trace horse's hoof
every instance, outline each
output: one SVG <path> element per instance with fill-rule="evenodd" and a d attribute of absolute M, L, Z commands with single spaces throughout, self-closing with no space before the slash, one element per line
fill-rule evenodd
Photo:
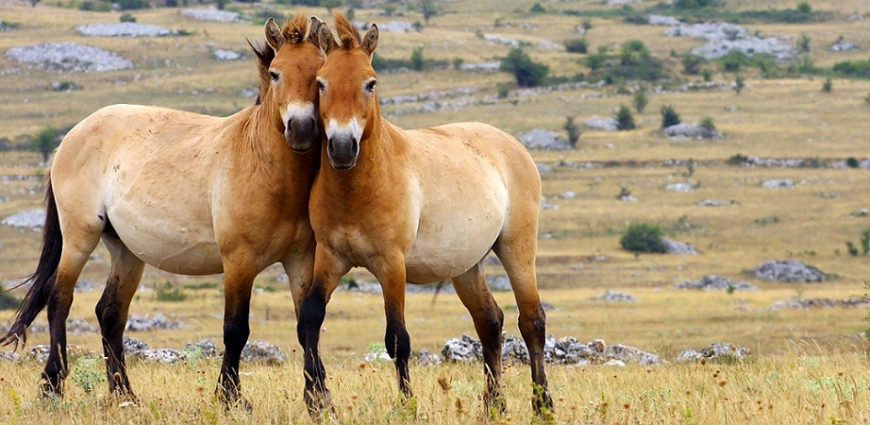
<path fill-rule="evenodd" d="M 535 413 L 539 416 L 551 415 L 554 411 L 554 406 L 553 401 L 548 392 L 543 391 L 535 395 L 533 399 L 533 406 Z"/>
<path fill-rule="evenodd" d="M 62 391 L 60 387 L 52 385 L 49 381 L 43 380 L 39 385 L 39 394 L 41 399 L 46 400 L 58 400 L 62 398 Z"/>
<path fill-rule="evenodd" d="M 334 414 L 335 412 L 330 400 L 330 395 L 328 390 L 322 391 L 312 391 L 306 390 L 304 398 L 305 400 L 308 412 L 312 419 L 319 420 L 326 414 Z"/>
<path fill-rule="evenodd" d="M 502 417 L 506 414 L 507 410 L 506 400 L 502 395 L 490 396 L 485 395 L 484 400 L 484 404 L 487 410 L 487 414 L 488 414 L 490 418 L 495 419 Z"/>
<path fill-rule="evenodd" d="M 253 408 L 252 404 L 237 391 L 228 390 L 220 386 L 219 385 L 215 392 L 218 399 L 225 407 L 228 410 L 235 409 L 239 409 L 251 412 Z"/>

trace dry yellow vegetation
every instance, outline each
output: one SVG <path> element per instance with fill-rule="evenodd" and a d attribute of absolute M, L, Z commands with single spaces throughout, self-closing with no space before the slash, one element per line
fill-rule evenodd
<path fill-rule="evenodd" d="M 732 155 L 826 160 L 868 157 L 868 81 L 834 79 L 832 93 L 821 92 L 822 78 L 762 79 L 750 73 L 740 96 L 729 90 L 651 92 L 646 112 L 634 115 L 640 128 L 626 132 L 583 131 L 577 151 L 532 153 L 536 161 L 554 169 L 543 175 L 545 198 L 560 208 L 541 212 L 538 273 L 543 300 L 556 308 L 548 312 L 548 334 L 637 346 L 671 361 L 683 350 L 721 341 L 750 347 L 754 355 L 737 363 L 671 363 L 650 367 L 550 366 L 549 375 L 557 407 L 555 423 L 832 423 L 870 423 L 868 342 L 857 334 L 868 327 L 867 310 L 838 308 L 770 311 L 772 303 L 794 297 L 841 299 L 870 291 L 870 260 L 846 253 L 845 241 L 857 242 L 870 220 L 850 214 L 868 205 L 868 169 L 741 167 L 724 163 Z M 0 136 L 19 141 L 47 126 L 70 126 L 102 106 L 115 103 L 152 104 L 224 116 L 254 102 L 240 93 L 257 85 L 252 55 L 238 62 L 220 63 L 211 56 L 213 48 L 247 51 L 245 39 L 262 40 L 262 27 L 252 24 L 224 24 L 195 21 L 168 7 L 133 12 L 137 21 L 193 33 L 183 37 L 141 38 L 83 37 L 73 29 L 80 24 L 118 22 L 118 13 L 85 12 L 47 0 L 33 7 L 23 1 L 1 0 L 0 19 L 21 26 L 0 36 L 0 50 L 42 42 L 71 41 L 108 49 L 134 61 L 134 69 L 107 73 L 65 74 L 34 70 L 0 55 Z M 219 361 L 206 359 L 168 366 L 130 360 L 130 380 L 140 399 L 135 405 L 121 404 L 107 395 L 101 360 L 95 354 L 75 359 L 63 401 L 39 401 L 36 391 L 41 365 L 33 360 L 0 363 L 0 423 L 309 423 L 302 398 L 302 368 L 291 301 L 284 285 L 275 281 L 279 268 L 269 268 L 255 284 L 278 290 L 253 296 L 251 338 L 276 343 L 288 356 L 283 366 L 242 365 L 243 393 L 254 403 L 254 412 L 226 411 L 212 398 Z M 384 337 L 383 304 L 379 295 L 338 291 L 329 306 L 321 345 L 339 423 L 449 423 L 482 421 L 482 365 L 413 366 L 412 373 L 417 408 L 415 413 L 398 404 L 394 369 L 390 363 L 363 363 L 362 356 Z M 508 73 L 448 70 L 382 73 L 378 87 L 381 98 L 471 87 L 476 90 L 466 106 L 408 114 L 417 104 L 384 106 L 391 122 L 410 128 L 467 120 L 486 121 L 516 135 L 539 127 L 560 133 L 566 117 L 613 116 L 613 109 L 632 100 L 615 87 L 583 88 L 496 99 L 499 84 L 512 81 Z M 408 59 L 413 48 L 423 47 L 425 58 L 478 64 L 505 56 L 510 47 L 484 41 L 477 31 L 528 41 L 531 58 L 547 63 L 555 75 L 568 76 L 589 70 L 564 50 L 535 47 L 546 38 L 558 44 L 575 37 L 581 19 L 561 13 L 528 14 L 532 0 L 441 2 L 447 12 L 419 33 L 382 33 L 378 53 L 387 58 Z M 157 347 L 179 348 L 208 336 L 220 344 L 222 294 L 216 289 L 184 289 L 189 299 L 180 303 L 158 302 L 153 291 L 141 290 L 130 309 L 137 315 L 164 313 L 188 325 L 179 330 L 127 334 Z M 819 23 L 747 25 L 748 30 L 779 36 L 811 35 L 815 64 L 827 67 L 840 60 L 866 58 L 866 52 L 834 53 L 826 48 L 840 36 L 870 48 L 870 19 L 847 21 L 846 16 L 870 14 L 870 5 L 862 1 L 811 0 L 814 10 L 834 11 L 834 20 Z M 456 297 L 442 293 L 433 307 L 431 294 L 408 295 L 407 324 L 415 350 L 439 351 L 446 339 L 473 332 L 473 324 Z M 0 217 L 40 206 L 44 169 L 35 153 L 1 152 L 0 157 Z M 639 38 L 674 71 L 681 70 L 679 59 L 670 57 L 671 49 L 682 55 L 701 41 L 663 36 L 663 27 L 626 25 L 620 18 L 593 17 L 588 39 L 592 50 Z M 39 251 L 40 233 L 0 225 L 0 281 L 17 281 L 33 271 Z M 667 236 L 693 245 L 699 256 L 634 255 L 619 249 L 619 234 L 636 221 L 661 225 Z M 822 284 L 762 283 L 742 273 L 770 259 L 796 258 L 837 276 Z M 672 140 L 657 133 L 662 105 L 673 105 L 686 123 L 710 116 L 727 138 L 702 142 Z M 504 373 L 509 415 L 495 422 L 532 423 L 528 366 L 511 364 Z M 760 291 L 727 293 L 672 290 L 674 283 L 710 274 L 754 282 Z M 177 286 L 220 281 L 220 277 L 195 278 L 170 275 L 148 267 L 144 280 L 146 288 L 168 281 Z M 77 293 L 71 316 L 96 325 L 93 309 L 100 293 Z M 101 246 L 86 267 L 82 279 L 101 283 L 108 273 L 108 255 Z M 728 9 L 794 8 L 793 0 L 726 0 Z M 357 9 L 357 22 L 422 21 L 415 10 L 398 17 L 376 16 L 373 10 Z M 599 0 L 540 3 L 555 10 L 608 10 Z M 518 336 L 512 294 L 499 292 L 495 297 L 506 312 L 506 333 Z M 605 303 L 592 299 L 609 288 L 632 293 L 640 303 Z M 68 342 L 94 354 L 101 349 L 98 335 L 70 335 Z M 324 9 L 268 5 L 285 16 L 297 11 L 327 17 Z M 63 94 L 48 89 L 52 81 L 70 81 L 84 88 Z M 797 183 L 793 188 L 765 189 L 761 182 L 787 178 Z M 666 192 L 665 185 L 684 181 L 696 186 L 692 193 Z M 734 202 L 727 207 L 702 207 L 697 204 L 707 198 Z M 621 187 L 630 190 L 638 202 L 616 200 Z M 258 7 L 234 2 L 227 7 L 251 13 Z M 715 72 L 712 79 L 729 84 L 734 74 Z M 669 160 L 696 161 L 691 171 L 684 165 L 662 165 Z M 47 343 L 47 334 L 33 334 L 29 346 Z M 558 194 L 574 190 L 575 199 L 559 199 Z M 353 271 L 355 279 L 371 279 L 365 272 Z M 437 383 L 442 377 L 451 384 L 447 392 Z M 593 168 L 559 165 L 592 162 Z M 646 0 L 637 9 L 655 4 Z"/>

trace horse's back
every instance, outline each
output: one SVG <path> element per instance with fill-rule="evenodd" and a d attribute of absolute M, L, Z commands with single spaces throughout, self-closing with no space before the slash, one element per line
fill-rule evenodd
<path fill-rule="evenodd" d="M 62 141 L 52 163 L 51 176 L 54 193 L 63 220 L 93 230 L 103 228 L 110 223 L 115 232 L 133 253 L 148 263 L 168 271 L 187 274 L 208 274 L 220 272 L 221 266 L 213 229 L 209 194 L 215 155 L 204 155 L 207 146 L 212 148 L 221 119 L 172 109 L 131 105 L 114 105 L 100 109 L 75 126 Z"/>
<path fill-rule="evenodd" d="M 467 270 L 485 255 L 509 225 L 534 223 L 536 229 L 540 196 L 540 176 L 534 163 L 527 151 L 515 138 L 496 128 L 482 123 L 459 123 L 406 132 L 413 157 L 412 173 L 419 191 L 420 218 L 417 237 L 408 255 L 409 273 L 419 262 L 421 274 L 432 267 L 432 258 L 443 258 L 440 278 L 456 276 Z M 448 264 L 452 271 L 447 273 Z"/>

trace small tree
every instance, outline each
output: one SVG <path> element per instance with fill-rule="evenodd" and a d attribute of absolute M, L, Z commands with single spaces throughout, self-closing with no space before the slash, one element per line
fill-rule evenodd
<path fill-rule="evenodd" d="M 575 149 L 580 137 L 581 133 L 579 126 L 574 122 L 575 117 L 566 117 L 566 121 L 563 127 L 567 134 L 568 140 L 570 146 Z"/>
<path fill-rule="evenodd" d="M 662 232 L 659 226 L 641 223 L 631 224 L 620 239 L 620 246 L 625 250 L 636 253 L 667 253 L 667 247 L 662 238 Z"/>
<path fill-rule="evenodd" d="M 811 41 L 811 37 L 805 33 L 801 33 L 797 42 L 798 48 L 801 52 L 808 53 L 812 50 L 810 45 Z"/>
<path fill-rule="evenodd" d="M 705 69 L 701 72 L 703 80 L 706 82 L 711 82 L 712 80 L 712 71 L 708 70 L 709 69 Z"/>
<path fill-rule="evenodd" d="M 43 163 L 47 163 L 50 154 L 57 147 L 56 140 L 59 132 L 53 127 L 48 127 L 41 130 L 33 141 L 32 145 L 34 149 L 42 154 Z"/>
<path fill-rule="evenodd" d="M 675 125 L 682 123 L 679 116 L 671 105 L 663 105 L 660 110 L 662 117 L 662 123 L 661 128 L 666 128 Z"/>
<path fill-rule="evenodd" d="M 822 86 L 822 92 L 826 93 L 830 93 L 832 90 L 832 79 L 829 77 L 827 77 Z"/>
<path fill-rule="evenodd" d="M 636 126 L 633 115 L 631 111 L 628 107 L 624 105 L 620 105 L 616 113 L 617 129 L 621 131 L 631 130 L 636 128 Z"/>
<path fill-rule="evenodd" d="M 454 69 L 458 70 L 461 69 L 464 62 L 464 59 L 460 57 L 455 57 L 452 61 L 452 65 Z"/>
<path fill-rule="evenodd" d="M 592 29 L 594 27 L 590 18 L 586 18 L 582 21 L 581 26 L 585 33 Z"/>
<path fill-rule="evenodd" d="M 713 118 L 708 116 L 706 116 L 701 118 L 700 122 L 700 126 L 705 129 L 711 132 L 712 132 L 716 131 L 716 127 Z"/>
<path fill-rule="evenodd" d="M 422 0 L 420 4 L 420 13 L 422 13 L 426 25 L 428 26 L 431 18 L 437 16 L 441 14 L 441 8 L 436 4 L 435 0 Z"/>
<path fill-rule="evenodd" d="M 540 85 L 549 71 L 549 67 L 547 65 L 536 63 L 520 48 L 513 48 L 502 62 L 500 68 L 503 71 L 511 72 L 515 77 L 518 85 L 522 87 L 532 87 Z"/>
<path fill-rule="evenodd" d="M 535 3 L 530 9 L 530 13 L 538 14 L 539 13 L 545 13 L 546 11 L 544 7 L 539 3 Z"/>
<path fill-rule="evenodd" d="M 733 88 L 737 95 L 739 95 L 745 85 L 744 80 L 741 75 L 737 74 L 735 78 Z"/>
<path fill-rule="evenodd" d="M 590 54 L 586 56 L 586 65 L 593 71 L 602 68 L 606 60 L 607 56 L 602 53 L 593 53 L 595 54 Z"/>
<path fill-rule="evenodd" d="M 417 71 L 422 71 L 424 68 L 423 47 L 417 47 L 412 50 L 411 59 L 412 68 Z"/>
<path fill-rule="evenodd" d="M 643 113 L 643 112 L 649 101 L 647 96 L 644 90 L 638 90 L 633 96 L 633 105 L 638 113 Z"/>
<path fill-rule="evenodd" d="M 812 8 L 810 4 L 808 2 L 804 1 L 805 2 L 801 2 L 797 5 L 797 9 L 800 13 L 804 14 L 808 14 L 812 13 Z"/>

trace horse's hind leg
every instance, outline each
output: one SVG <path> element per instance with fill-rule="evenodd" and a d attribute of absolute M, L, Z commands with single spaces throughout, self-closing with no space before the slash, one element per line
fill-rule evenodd
<path fill-rule="evenodd" d="M 517 304 L 519 313 L 518 325 L 529 351 L 532 379 L 535 385 L 535 396 L 533 403 L 534 410 L 540 414 L 545 410 L 551 410 L 553 406 L 548 390 L 548 384 L 544 364 L 544 349 L 546 329 L 546 316 L 541 304 L 537 289 L 535 261 L 537 237 L 537 225 L 523 225 L 507 226 L 506 230 L 499 238 L 492 249 L 502 262 L 511 284 Z"/>
<path fill-rule="evenodd" d="M 61 257 L 57 268 L 55 284 L 48 297 L 47 309 L 50 332 L 50 340 L 49 355 L 42 376 L 43 380 L 40 386 L 42 396 L 61 395 L 63 380 L 68 372 L 66 323 L 73 298 L 74 288 L 78 278 L 86 262 L 98 243 L 102 229 L 100 225 L 92 226 L 87 224 L 66 222 Z"/>
<path fill-rule="evenodd" d="M 113 234 L 107 234 L 102 238 L 111 255 L 112 268 L 102 296 L 96 307 L 95 312 L 101 327 L 102 341 L 106 363 L 107 379 L 110 391 L 119 396 L 135 398 L 130 386 L 126 370 L 123 348 L 123 335 L 128 316 L 129 307 L 141 279 L 144 267 L 144 262 L 134 256 L 124 244 Z"/>
<path fill-rule="evenodd" d="M 495 413 L 503 413 L 507 410 L 501 388 L 502 356 L 502 332 L 504 316 L 502 311 L 495 302 L 486 281 L 483 269 L 483 260 L 464 274 L 453 278 L 454 287 L 460 299 L 471 315 L 478 335 L 482 344 L 485 365 L 484 369 L 487 385 L 484 400 L 487 409 Z"/>

